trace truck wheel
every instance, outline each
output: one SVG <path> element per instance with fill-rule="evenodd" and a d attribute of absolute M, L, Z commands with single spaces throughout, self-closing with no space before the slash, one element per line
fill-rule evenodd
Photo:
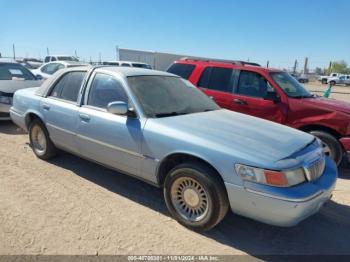
<path fill-rule="evenodd" d="M 321 83 L 322 81 L 322 84 L 327 84 L 327 79 L 322 79 Z"/>
<path fill-rule="evenodd" d="M 334 81 L 330 81 L 330 83 L 332 86 L 336 85 L 336 82 Z"/>
<path fill-rule="evenodd" d="M 172 216 L 181 224 L 193 230 L 204 231 L 209 230 L 219 223 L 223 219 L 227 212 L 229 204 L 225 186 L 222 181 L 218 178 L 216 173 L 209 167 L 199 162 L 189 162 L 178 165 L 169 172 L 165 180 L 164 187 L 164 196 L 166 204 Z"/>
<path fill-rule="evenodd" d="M 319 138 L 322 142 L 323 148 L 324 153 L 335 161 L 337 165 L 339 165 L 342 159 L 343 155 L 343 151 L 341 146 L 337 139 L 332 135 L 326 132 L 322 131 L 311 131 L 310 133 L 315 136 Z"/>
<path fill-rule="evenodd" d="M 50 138 L 47 130 L 45 126 L 42 121 L 38 119 L 34 119 L 30 124 L 29 131 L 29 137 L 32 149 L 36 156 L 41 159 L 46 160 L 47 160 L 55 156 L 57 152 L 57 150 Z"/>

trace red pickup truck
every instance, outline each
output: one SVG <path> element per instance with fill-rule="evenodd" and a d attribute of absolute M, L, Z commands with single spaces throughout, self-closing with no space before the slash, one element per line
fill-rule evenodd
<path fill-rule="evenodd" d="M 221 107 L 273 121 L 311 133 L 322 140 L 325 153 L 333 158 L 338 165 L 345 155 L 350 162 L 350 103 L 316 96 L 310 93 L 294 78 L 284 71 L 261 67 L 258 64 L 240 61 L 210 60 L 199 58 L 184 58 L 173 63 L 167 71 L 187 79 L 216 101 Z"/>

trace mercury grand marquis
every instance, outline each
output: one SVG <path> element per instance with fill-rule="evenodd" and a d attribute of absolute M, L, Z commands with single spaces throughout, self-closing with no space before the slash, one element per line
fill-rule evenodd
<path fill-rule="evenodd" d="M 45 160 L 54 157 L 59 148 L 113 169 L 136 177 L 163 189 L 165 201 L 171 215 L 181 224 L 194 230 L 209 230 L 221 221 L 229 209 L 236 214 L 277 226 L 292 226 L 317 212 L 331 196 L 337 177 L 337 169 L 333 161 L 323 153 L 319 140 L 309 134 L 268 121 L 222 109 L 209 98 L 187 81 L 168 73 L 151 70 L 115 67 L 78 67 L 60 70 L 40 87 L 16 91 L 10 112 L 12 120 L 19 126 L 29 132 L 30 143 L 36 156 Z"/>

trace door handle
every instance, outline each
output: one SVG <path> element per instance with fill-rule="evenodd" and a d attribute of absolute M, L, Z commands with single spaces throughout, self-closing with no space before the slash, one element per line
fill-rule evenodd
<path fill-rule="evenodd" d="M 247 102 L 243 100 L 239 99 L 234 99 L 233 102 L 240 105 L 247 105 Z"/>
<path fill-rule="evenodd" d="M 50 105 L 46 104 L 43 104 L 42 107 L 44 110 L 50 110 Z"/>
<path fill-rule="evenodd" d="M 79 116 L 82 120 L 87 122 L 88 121 L 90 120 L 90 116 L 86 114 L 81 114 L 83 113 L 79 114 Z"/>

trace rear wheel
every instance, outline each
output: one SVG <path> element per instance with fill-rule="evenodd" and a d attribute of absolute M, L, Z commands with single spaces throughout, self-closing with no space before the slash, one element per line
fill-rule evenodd
<path fill-rule="evenodd" d="M 29 137 L 32 149 L 36 156 L 41 159 L 46 160 L 51 158 L 55 156 L 57 152 L 57 150 L 50 138 L 47 130 L 45 126 L 42 121 L 38 119 L 34 119 L 31 123 L 29 129 Z"/>
<path fill-rule="evenodd" d="M 342 147 L 338 141 L 338 139 L 332 135 L 326 132 L 322 131 L 311 131 L 310 133 L 315 136 L 319 138 L 322 142 L 323 150 L 325 154 L 326 155 L 330 157 L 335 161 L 337 165 L 339 165 L 342 159 L 343 155 L 343 151 Z"/>
<path fill-rule="evenodd" d="M 327 84 L 327 79 L 323 79 L 321 80 L 322 84 Z"/>
<path fill-rule="evenodd" d="M 223 219 L 227 212 L 228 208 L 228 200 L 225 187 L 222 181 L 217 176 L 214 170 L 204 164 L 195 162 L 187 162 L 189 163 L 180 164 L 170 171 L 165 180 L 164 187 L 164 197 L 168 208 L 172 216 L 181 224 L 191 229 L 203 231 L 209 230 L 219 223 Z"/>
<path fill-rule="evenodd" d="M 330 83 L 332 86 L 336 85 L 336 82 L 334 81 L 330 81 Z"/>

